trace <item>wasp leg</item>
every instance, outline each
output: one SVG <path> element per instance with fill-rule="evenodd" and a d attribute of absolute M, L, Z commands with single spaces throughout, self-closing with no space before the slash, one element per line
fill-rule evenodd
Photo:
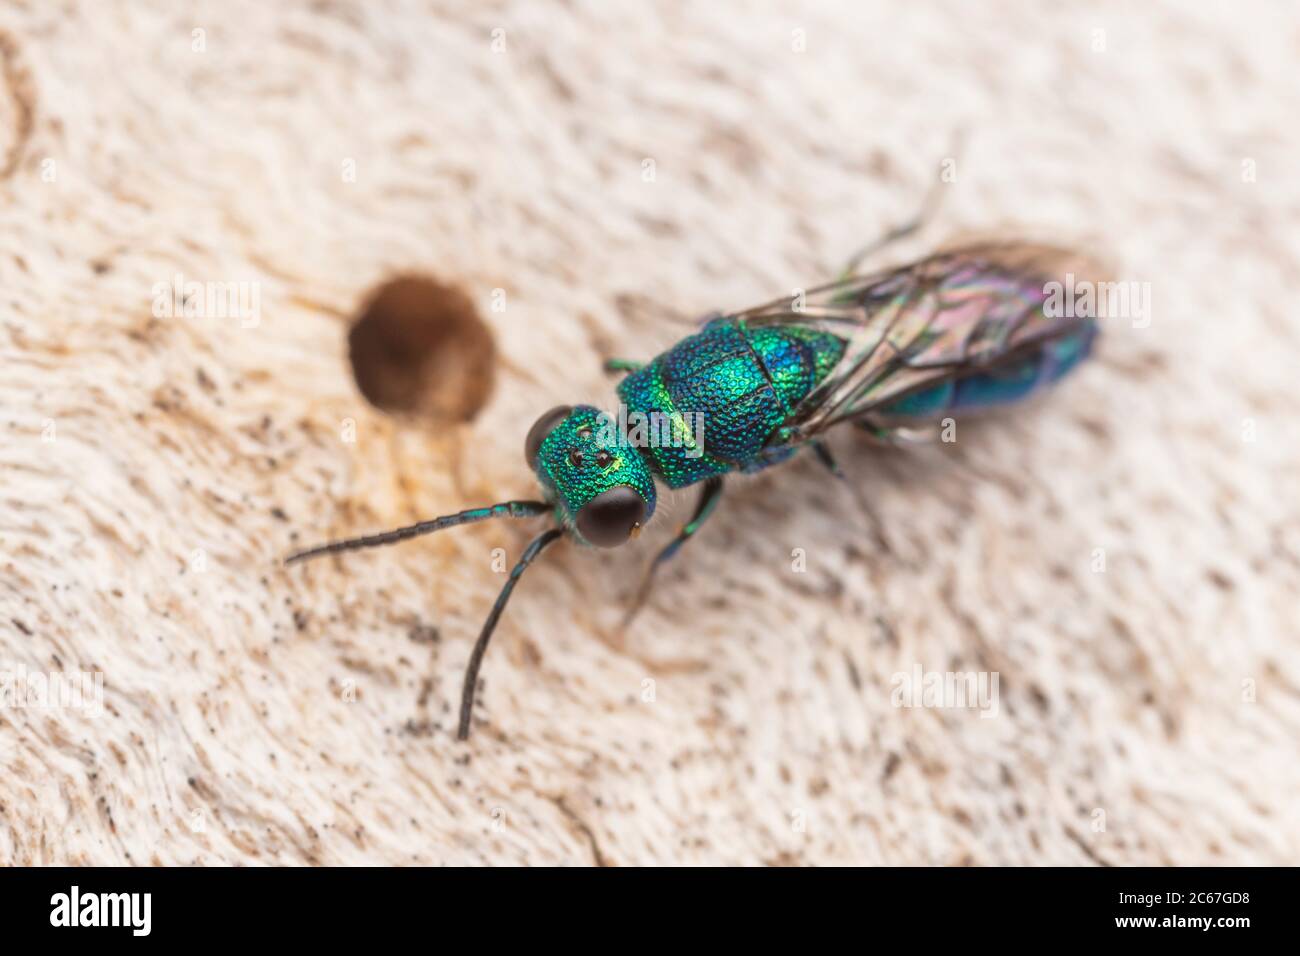
<path fill-rule="evenodd" d="M 660 566 L 672 558 L 689 538 L 695 534 L 715 509 L 721 495 L 723 481 L 721 477 L 715 476 L 705 479 L 694 515 L 679 531 L 675 538 L 659 552 L 647 568 L 642 578 L 635 597 L 624 618 L 622 625 L 626 628 L 641 611 L 649 595 L 655 574 Z"/>
<path fill-rule="evenodd" d="M 916 213 L 907 221 L 891 228 L 852 255 L 837 278 L 842 281 L 855 275 L 861 263 L 891 245 L 920 231 L 933 215 L 939 203 L 943 184 L 941 180 L 936 180 L 927 192 L 922 204 Z"/>
<path fill-rule="evenodd" d="M 621 359 L 609 359 L 604 362 L 603 368 L 606 373 L 631 373 L 639 370 L 644 367 L 644 363 Z"/>
<path fill-rule="evenodd" d="M 933 181 L 916 213 L 908 220 L 887 230 L 880 236 L 862 248 L 849 259 L 839 277 L 840 282 L 854 275 L 863 261 L 881 251 L 892 244 L 916 233 L 929 222 L 937 210 L 943 195 L 943 188 L 949 183 L 941 175 Z M 955 135 L 949 157 L 945 157 L 945 163 L 950 160 L 954 162 L 961 151 L 964 139 L 964 132 L 959 130 Z M 940 164 L 940 171 L 944 172 L 944 164 Z"/>
<path fill-rule="evenodd" d="M 826 443 L 820 440 L 812 441 L 813 451 L 819 462 L 827 468 L 830 473 L 838 479 L 845 480 L 846 476 L 839 466 Z"/>
<path fill-rule="evenodd" d="M 887 425 L 871 419 L 865 419 L 854 423 L 863 431 L 867 433 L 872 441 L 878 444 L 896 447 L 932 444 L 941 437 L 940 430 L 942 426 L 938 424 L 927 427 L 919 426 Z"/>

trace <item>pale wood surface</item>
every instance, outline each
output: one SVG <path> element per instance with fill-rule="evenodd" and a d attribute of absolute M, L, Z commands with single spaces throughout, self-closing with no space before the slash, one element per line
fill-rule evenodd
<path fill-rule="evenodd" d="M 0 708 L 0 862 L 35 863 L 1295 863 L 1300 845 L 1300 673 L 1295 612 L 1300 580 L 1295 284 L 1300 254 L 1295 16 L 1287 5 L 981 4 L 849 4 L 792 13 L 775 4 L 222 4 L 17 2 L 0 8 L 0 665 L 103 674 L 105 710 Z M 957 128 L 970 136 L 938 229 L 900 255 L 957 231 L 1022 224 L 1059 241 L 1092 243 L 1153 290 L 1151 327 L 1108 326 L 1098 360 L 1044 403 L 960 430 L 956 445 L 916 452 L 875 451 L 850 434 L 835 443 L 850 484 L 836 485 L 808 460 L 730 486 L 716 518 L 680 556 L 627 641 L 616 639 L 620 610 L 642 564 L 691 505 L 676 495 L 636 546 L 595 556 L 563 542 L 523 581 L 488 659 L 481 722 L 468 747 L 454 742 L 452 716 L 469 647 L 501 581 L 492 550 L 517 557 L 533 528 L 501 522 L 285 572 L 276 560 L 293 547 L 535 492 L 520 451 L 535 415 L 560 402 L 610 400 L 602 358 L 652 356 L 712 309 L 745 306 L 829 276 L 854 247 L 912 210 Z M 446 403 L 397 419 L 367 404 L 348 369 L 347 323 L 376 284 L 398 273 L 423 273 L 464 291 L 496 339 L 495 381 L 473 422 L 436 425 Z M 915 667 L 999 673 L 999 713 L 892 707 L 891 678 Z M 155 284 L 257 282 L 259 321 L 152 315 Z M 466 368 L 463 354 L 432 376 L 446 385 Z"/>

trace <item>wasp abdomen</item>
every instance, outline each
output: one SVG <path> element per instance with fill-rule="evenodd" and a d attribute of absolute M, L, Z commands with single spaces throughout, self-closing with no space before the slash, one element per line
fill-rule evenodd
<path fill-rule="evenodd" d="M 1077 330 L 1047 341 L 1026 354 L 1011 356 L 987 369 L 951 379 L 904 396 L 879 408 L 877 415 L 880 420 L 895 417 L 913 419 L 938 417 L 957 411 L 979 411 L 1020 401 L 1057 382 L 1088 356 L 1097 333 L 1096 322 L 1086 322 Z"/>

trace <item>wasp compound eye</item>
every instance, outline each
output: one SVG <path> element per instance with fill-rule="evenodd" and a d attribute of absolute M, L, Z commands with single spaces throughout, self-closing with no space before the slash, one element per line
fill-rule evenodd
<path fill-rule="evenodd" d="M 537 457 L 542 443 L 554 428 L 564 421 L 572 411 L 572 406 L 558 406 L 546 412 L 538 418 L 528 432 L 525 443 L 525 455 L 528 466 L 535 469 Z"/>
<path fill-rule="evenodd" d="M 578 531 L 587 542 L 597 547 L 608 548 L 616 547 L 626 542 L 645 519 L 648 503 L 632 488 L 623 484 L 603 492 L 586 503 L 576 514 L 576 523 Z"/>

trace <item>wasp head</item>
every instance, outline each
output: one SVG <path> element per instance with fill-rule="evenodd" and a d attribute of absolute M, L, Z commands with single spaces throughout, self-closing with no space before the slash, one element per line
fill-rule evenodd
<path fill-rule="evenodd" d="M 543 414 L 530 430 L 526 440 L 525 455 L 566 527 L 587 543 L 599 547 L 615 547 L 634 537 L 654 513 L 656 494 L 653 476 L 642 454 L 624 440 L 614 418 L 592 406 L 560 406 Z"/>

